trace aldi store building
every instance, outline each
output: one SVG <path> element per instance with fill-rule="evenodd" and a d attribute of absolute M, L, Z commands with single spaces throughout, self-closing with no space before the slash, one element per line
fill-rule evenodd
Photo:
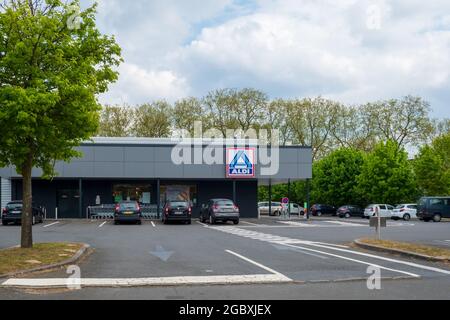
<path fill-rule="evenodd" d="M 57 177 L 51 181 L 41 179 L 41 170 L 33 170 L 33 200 L 35 204 L 45 207 L 48 219 L 77 219 L 109 216 L 115 203 L 124 200 L 135 200 L 142 203 L 146 217 L 157 219 L 166 200 L 189 200 L 193 205 L 193 216 L 198 216 L 202 204 L 213 198 L 225 198 L 234 200 L 239 206 L 242 218 L 257 218 L 258 186 L 275 184 L 312 178 L 312 148 L 297 146 L 280 147 L 275 151 L 248 141 L 234 141 L 231 145 L 227 143 L 216 144 L 200 142 L 193 144 L 182 143 L 169 139 L 103 138 L 94 138 L 92 142 L 86 142 L 78 148 L 83 156 L 69 163 L 61 162 L 56 164 Z M 0 168 L 1 186 L 0 200 L 3 208 L 9 200 L 22 200 L 22 181 L 15 168 Z M 277 170 L 267 174 L 268 165 Z M 271 161 L 257 161 L 264 158 Z"/>

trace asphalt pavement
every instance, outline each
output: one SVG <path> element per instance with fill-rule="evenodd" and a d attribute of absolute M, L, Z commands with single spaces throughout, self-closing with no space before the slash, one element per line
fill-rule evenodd
<path fill-rule="evenodd" d="M 59 289 L 55 291 L 30 290 L 0 287 L 0 299 L 238 299 L 450 299 L 450 266 L 386 254 L 369 252 L 352 247 L 351 242 L 357 238 L 374 236 L 374 231 L 369 226 L 367 220 L 357 218 L 341 219 L 334 217 L 316 218 L 308 222 L 301 218 L 284 219 L 265 217 L 259 220 L 243 220 L 239 227 L 231 224 L 211 226 L 194 221 L 192 225 L 175 224 L 163 225 L 159 222 L 146 221 L 142 226 L 132 225 L 115 225 L 110 221 L 87 220 L 75 221 L 50 221 L 34 227 L 34 242 L 68 241 L 89 243 L 95 251 L 79 264 L 82 280 L 86 279 L 86 287 L 80 290 Z M 387 239 L 430 244 L 450 248 L 450 222 L 426 223 L 418 221 L 389 221 L 387 229 L 383 229 L 383 237 Z M 0 226 L 0 248 L 17 245 L 20 238 L 20 226 Z M 131 279 L 159 284 L 151 287 L 98 288 L 94 279 L 100 279 L 106 283 Z M 64 279 L 70 276 L 62 269 L 54 272 L 26 276 L 23 281 L 35 280 Z M 381 277 L 381 290 L 369 290 L 367 286 L 370 266 L 378 267 Z M 161 286 L 177 277 L 177 282 Z M 204 281 L 203 285 L 199 286 L 195 281 Z"/>

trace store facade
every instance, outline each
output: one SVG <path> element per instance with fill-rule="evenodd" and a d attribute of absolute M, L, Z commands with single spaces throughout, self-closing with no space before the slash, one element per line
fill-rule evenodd
<path fill-rule="evenodd" d="M 225 198 L 234 200 L 240 208 L 242 218 L 257 218 L 258 186 L 299 180 L 310 179 L 312 175 L 312 153 L 310 148 L 295 146 L 282 147 L 275 149 L 260 146 L 256 143 L 237 141 L 231 145 L 200 142 L 193 144 L 165 139 L 105 138 L 96 138 L 91 142 L 83 143 L 78 149 L 84 156 L 69 163 L 61 162 L 56 164 L 57 177 L 50 181 L 41 179 L 41 172 L 37 169 L 33 171 L 33 201 L 46 208 L 47 218 L 72 219 L 90 218 L 94 208 L 110 208 L 113 204 L 123 200 L 136 200 L 149 210 L 149 217 L 157 219 L 166 200 L 186 200 L 192 203 L 194 217 L 198 216 L 202 204 L 213 198 Z M 2 208 L 9 200 L 22 200 L 22 180 L 14 168 L 1 168 L 0 172 L 1 182 L 1 200 Z M 276 170 L 267 170 L 271 165 Z"/>

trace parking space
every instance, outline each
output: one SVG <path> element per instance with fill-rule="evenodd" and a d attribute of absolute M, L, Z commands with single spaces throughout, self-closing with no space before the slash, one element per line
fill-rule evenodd
<path fill-rule="evenodd" d="M 116 225 L 111 221 L 94 220 L 50 221 L 34 227 L 34 238 L 36 242 L 68 241 L 89 243 L 96 251 L 80 265 L 83 279 L 99 279 L 108 283 L 123 281 L 126 286 L 130 284 L 126 281 L 163 284 L 169 281 L 180 281 L 184 284 L 199 282 L 204 283 L 230 283 L 298 282 L 342 281 L 368 278 L 367 268 L 374 265 L 382 269 L 382 278 L 397 279 L 406 279 L 450 277 L 449 267 L 386 255 L 363 252 L 349 246 L 350 242 L 357 238 L 372 236 L 374 232 L 365 220 L 353 221 L 330 218 L 314 219 L 308 222 L 302 219 L 283 220 L 272 218 L 244 219 L 239 226 L 220 224 L 212 226 L 195 221 L 192 225 L 174 224 L 164 225 L 158 221 L 146 221 L 141 225 Z M 383 232 L 387 237 L 402 240 L 448 244 L 448 224 L 392 222 Z M 5 247 L 16 245 L 20 238 L 20 227 L 11 226 L 0 229 L 0 243 Z M 26 278 L 55 279 L 63 279 L 67 277 L 64 270 L 47 274 L 33 275 Z"/>

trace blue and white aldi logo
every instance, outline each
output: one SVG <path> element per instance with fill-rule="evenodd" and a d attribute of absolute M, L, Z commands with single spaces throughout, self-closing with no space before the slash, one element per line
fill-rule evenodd
<path fill-rule="evenodd" d="M 255 156 L 256 152 L 255 148 L 227 148 L 227 178 L 251 178 L 255 177 Z"/>

